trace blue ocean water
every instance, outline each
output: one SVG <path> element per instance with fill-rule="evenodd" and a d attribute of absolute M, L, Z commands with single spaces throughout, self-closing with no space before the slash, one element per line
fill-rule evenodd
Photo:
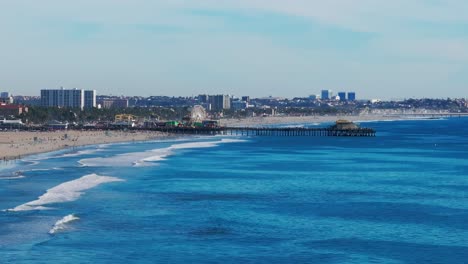
<path fill-rule="evenodd" d="M 162 141 L 95 146 L 31 156 L 20 162 L 0 165 L 0 263 L 467 263 L 468 257 L 468 118 L 362 123 L 378 130 L 378 136 L 369 138 L 289 137 L 226 137 L 184 138 Z"/>

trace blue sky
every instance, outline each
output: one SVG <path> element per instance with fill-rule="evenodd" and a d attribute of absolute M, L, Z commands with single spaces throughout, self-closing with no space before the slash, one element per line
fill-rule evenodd
<path fill-rule="evenodd" d="M 168 1 L 146 0 L 89 0 L 73 1 L 45 0 L 0 1 L 0 90 L 6 90 L 15 94 L 38 95 L 39 89 L 58 87 L 96 89 L 99 94 L 130 95 L 194 95 L 202 93 L 226 93 L 238 95 L 293 97 L 319 93 L 322 88 L 335 91 L 356 91 L 361 98 L 453 97 L 468 97 L 468 0 L 329 0 L 325 1 L 305 0 L 174 0 Z"/>

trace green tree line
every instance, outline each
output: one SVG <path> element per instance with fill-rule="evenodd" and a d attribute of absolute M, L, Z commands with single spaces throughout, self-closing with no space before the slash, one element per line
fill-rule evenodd
<path fill-rule="evenodd" d="M 180 119 L 189 113 L 189 109 L 185 107 L 175 108 L 163 108 L 161 107 L 145 108 L 136 107 L 132 108 L 117 108 L 103 109 L 91 108 L 82 110 L 78 108 L 62 108 L 50 107 L 30 106 L 28 113 L 23 113 L 20 117 L 25 123 L 42 124 L 55 120 L 63 122 L 64 121 L 82 123 L 100 121 L 114 121 L 116 115 L 121 114 L 130 114 L 142 118 L 168 120 Z"/>

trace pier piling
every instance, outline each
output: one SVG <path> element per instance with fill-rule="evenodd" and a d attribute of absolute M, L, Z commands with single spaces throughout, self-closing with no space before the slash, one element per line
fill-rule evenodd
<path fill-rule="evenodd" d="M 296 137 L 300 136 L 302 137 L 306 136 L 323 137 L 372 137 L 376 136 L 376 131 L 372 129 L 368 128 L 344 129 L 322 128 L 275 128 L 243 127 L 215 127 L 211 128 L 203 127 L 162 127 L 158 128 L 143 129 L 148 130 L 157 131 L 175 134 L 214 135 L 230 135 L 253 136 L 281 136 Z"/>

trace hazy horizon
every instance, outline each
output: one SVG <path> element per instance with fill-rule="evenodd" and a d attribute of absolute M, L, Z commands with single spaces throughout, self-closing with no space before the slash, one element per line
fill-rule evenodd
<path fill-rule="evenodd" d="M 319 94 L 322 89 L 357 92 L 358 98 L 466 98 L 468 89 L 468 8 L 468 2 L 459 0 L 404 1 L 358 0 L 305 1 L 251 0 L 151 1 L 147 0 L 123 1 L 107 0 L 95 1 L 85 0 L 78 2 L 18 0 L 0 3 L 0 39 L 2 44 L 0 66 L 2 73 L 0 80 L 0 91 L 8 91 L 16 95 L 39 95 L 39 89 L 75 88 L 96 90 L 101 94 L 150 96 L 154 95 L 185 96 L 222 93 L 258 97 L 274 96 L 291 98 Z"/>

